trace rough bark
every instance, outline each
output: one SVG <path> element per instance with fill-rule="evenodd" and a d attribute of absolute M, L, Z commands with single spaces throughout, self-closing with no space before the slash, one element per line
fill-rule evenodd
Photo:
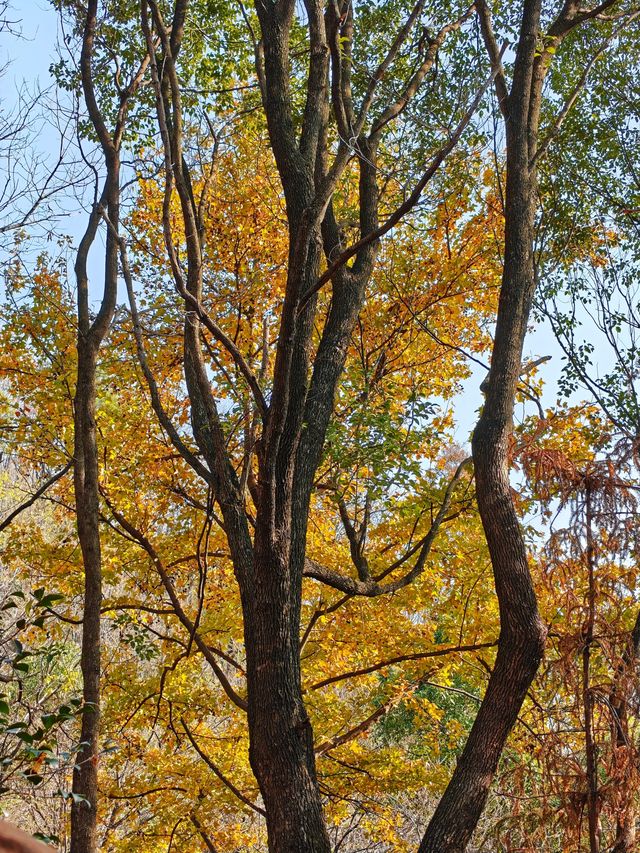
<path fill-rule="evenodd" d="M 156 5 L 142 2 L 142 24 L 150 54 L 158 120 L 165 153 L 165 242 L 177 291 L 185 302 L 184 363 L 194 436 L 209 472 L 207 476 L 221 510 L 242 601 L 247 663 L 247 704 L 251 762 L 265 805 L 270 850 L 285 853 L 304 850 L 328 853 L 330 848 L 316 775 L 313 734 L 303 701 L 300 674 L 300 613 L 310 498 L 352 331 L 357 321 L 376 256 L 378 239 L 418 202 L 423 190 L 457 143 L 484 93 L 484 86 L 448 140 L 434 156 L 409 198 L 379 227 L 376 153 L 383 128 L 400 115 L 437 59 L 437 47 L 471 12 L 443 28 L 398 101 L 372 119 L 370 132 L 364 131 L 376 86 L 410 32 L 421 4 L 397 36 L 356 117 L 352 101 L 349 56 L 354 11 L 348 2 L 326 7 L 318 0 L 305 2 L 310 40 L 307 98 L 299 134 L 294 124 L 290 93 L 289 37 L 294 10 L 291 0 L 256 5 L 262 35 L 259 75 L 268 130 L 285 197 L 289 236 L 289 260 L 268 408 L 248 371 L 239 366 L 256 399 L 264 431 L 257 446 L 258 478 L 252 490 L 255 511 L 253 537 L 249 531 L 241 486 L 230 462 L 201 347 L 203 327 L 238 360 L 201 305 L 204 234 L 182 150 L 181 94 L 176 67 L 186 3 L 177 3 L 172 26 L 167 28 Z M 352 249 L 344 252 L 330 197 L 354 149 L 344 140 L 358 140 L 355 156 L 359 166 L 360 234 Z M 174 188 L 180 201 L 187 239 L 187 269 L 176 261 L 168 201 Z M 314 359 L 311 355 L 318 289 L 331 282 L 332 300 Z M 343 137 L 333 158 L 327 141 L 331 115 Z M 154 60 L 154 30 L 161 44 L 161 61 Z M 322 253 L 327 260 L 329 272 L 320 276 Z"/>
<path fill-rule="evenodd" d="M 541 0 L 524 0 L 511 88 L 507 84 L 487 4 L 482 0 L 475 4 L 485 45 L 495 73 L 495 93 L 505 121 L 506 150 L 505 233 L 504 265 L 490 372 L 482 387 L 486 398 L 472 441 L 478 504 L 492 563 L 501 627 L 497 656 L 485 695 L 459 762 L 421 842 L 419 853 L 463 853 L 482 812 L 504 746 L 542 658 L 546 633 L 538 613 L 536 597 L 528 565 L 525 544 L 511 497 L 509 478 L 509 450 L 514 402 L 521 368 L 523 345 L 535 289 L 534 226 L 537 204 L 537 162 L 547 145 L 538 146 L 538 138 L 543 86 L 553 56 L 563 38 L 579 24 L 600 14 L 611 2 L 587 11 L 572 0 L 567 0 L 543 37 L 540 32 Z"/>
<path fill-rule="evenodd" d="M 612 691 L 609 700 L 612 708 L 615 745 L 618 753 L 631 763 L 634 759 L 636 748 L 629 736 L 629 686 L 624 684 L 630 673 L 635 671 L 640 653 L 640 613 L 639 611 L 622 658 L 621 665 L 617 672 Z M 636 849 L 637 834 L 636 829 L 636 811 L 633 794 L 633 787 L 629 786 L 623 794 L 623 803 L 616 824 L 616 834 L 612 853 L 633 853 Z"/>
<path fill-rule="evenodd" d="M 269 135 L 285 198 L 289 239 L 288 268 L 268 404 L 258 382 L 202 307 L 203 229 L 183 153 L 180 85 L 175 63 L 186 19 L 187 0 L 176 1 L 172 26 L 166 25 L 156 4 L 142 0 L 141 9 L 156 94 L 156 109 L 165 155 L 164 241 L 177 291 L 185 304 L 184 367 L 194 436 L 207 471 L 203 472 L 219 504 L 242 600 L 247 664 L 247 705 L 251 762 L 265 805 L 269 844 L 271 853 L 328 853 L 330 848 L 316 776 L 313 735 L 303 701 L 300 672 L 300 615 L 310 498 L 348 346 L 374 264 L 378 242 L 419 200 L 423 190 L 457 143 L 483 95 L 483 87 L 404 203 L 379 225 L 376 153 L 383 129 L 401 114 L 433 67 L 444 39 L 470 17 L 472 9 L 440 29 L 396 100 L 370 117 L 377 87 L 408 38 L 425 5 L 419 0 L 372 78 L 358 110 L 353 107 L 350 52 L 356 8 L 345 0 L 328 4 L 304 0 L 309 38 L 306 102 L 298 128 L 291 101 L 290 35 L 295 7 L 293 0 L 256 1 L 261 39 L 256 47 L 257 71 Z M 511 94 L 507 93 L 500 50 L 493 41 L 488 10 L 484 8 L 484 30 L 501 107 L 505 113 L 508 145 L 505 268 L 486 405 L 473 439 L 480 508 L 493 564 L 502 625 L 496 664 L 468 744 L 420 849 L 426 851 L 463 851 L 479 817 L 504 744 L 539 663 L 544 639 L 523 540 L 509 492 L 508 447 L 524 337 L 535 284 L 532 247 L 536 192 L 534 160 L 542 86 L 550 58 L 563 33 L 554 34 L 547 51 L 537 52 L 541 0 L 526 0 Z M 259 476 L 251 485 L 254 514 L 251 531 L 245 509 L 242 480 L 232 466 L 201 347 L 205 329 L 228 351 L 251 391 L 263 429 L 255 448 Z M 343 245 L 330 203 L 339 178 L 352 158 L 359 167 L 360 234 L 350 248 Z M 186 239 L 186 264 L 177 262 L 169 207 L 173 190 L 179 196 Z M 359 565 L 356 594 L 383 593 L 405 584 L 375 586 Z M 331 286 L 331 303 L 325 318 L 316 317 L 318 290 Z M 559 21 L 577 18 L 577 5 L 567 1 Z M 334 154 L 329 143 L 331 125 L 339 135 Z M 322 329 L 319 344 L 311 355 L 315 325 Z M 419 560 L 405 582 L 411 582 L 421 569 Z M 346 579 L 338 575 L 333 585 L 345 590 Z M 315 570 L 313 576 L 324 582 L 328 573 Z M 328 268 L 320 274 L 323 254 Z"/>
<path fill-rule="evenodd" d="M 86 265 L 87 252 L 95 234 L 99 212 L 97 207 L 93 213 L 91 223 L 79 250 L 76 266 L 79 293 L 78 300 L 77 382 L 74 403 L 74 481 L 77 529 L 82 555 L 85 582 L 84 587 L 81 660 L 84 709 L 81 730 L 81 745 L 73 775 L 73 792 L 84 799 L 72 804 L 71 823 L 71 853 L 88 853 L 97 849 L 96 822 L 98 798 L 98 745 L 100 721 L 100 615 L 102 600 L 102 587 L 99 498 L 98 452 L 96 430 L 96 370 L 99 347 L 113 316 L 117 283 L 117 247 L 113 236 L 107 236 L 105 264 L 105 288 L 99 325 L 89 323 Z M 118 168 L 115 160 L 108 176 L 105 194 L 111 222 L 117 223 L 118 191 Z"/>
<path fill-rule="evenodd" d="M 288 572 L 270 559 L 264 565 L 256 564 L 255 594 L 245 608 L 245 636 L 247 653 L 248 721 L 250 732 L 250 761 L 259 783 L 265 806 L 269 839 L 269 849 L 280 853 L 304 850 L 310 853 L 323 853 L 330 850 L 316 777 L 313 736 L 311 725 L 303 703 L 300 679 L 299 638 L 294 611 L 297 604 L 286 579 Z"/>
<path fill-rule="evenodd" d="M 521 365 L 522 348 L 535 286 L 533 231 L 536 198 L 534 168 L 530 166 L 530 147 L 538 129 L 531 125 L 531 114 L 536 112 L 534 84 L 535 51 L 539 25 L 540 2 L 525 2 L 511 92 L 505 104 L 503 76 L 496 87 L 506 116 L 507 160 L 504 266 L 490 374 L 483 386 L 487 398 L 472 439 L 478 504 L 492 562 L 501 626 L 497 657 L 484 698 L 462 754 L 419 848 L 420 853 L 460 853 L 465 850 L 481 813 L 505 743 L 539 665 L 546 633 L 539 617 L 523 537 L 511 497 L 509 478 L 509 445 L 514 401 Z"/>
<path fill-rule="evenodd" d="M 587 483 L 585 499 L 586 555 L 588 574 L 587 617 L 585 627 L 582 655 L 582 667 L 586 770 L 587 792 L 587 816 L 590 853 L 599 853 L 600 847 L 598 809 L 597 747 L 594 736 L 594 700 L 590 682 L 591 674 L 591 657 L 594 635 L 596 597 L 595 582 L 596 555 L 593 534 L 593 518 L 591 485 Z"/>

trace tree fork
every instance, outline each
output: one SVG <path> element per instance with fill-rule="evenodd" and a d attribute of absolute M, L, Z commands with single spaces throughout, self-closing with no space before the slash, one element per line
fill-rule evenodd
<path fill-rule="evenodd" d="M 77 347 L 77 378 L 74 402 L 74 483 L 77 529 L 84 570 L 84 588 L 81 660 L 84 705 L 81 729 L 81 743 L 73 773 L 73 791 L 80 799 L 74 798 L 71 809 L 71 853 L 93 853 L 97 852 L 98 750 L 100 723 L 100 671 L 101 651 L 100 628 L 102 596 L 98 452 L 96 426 L 96 370 L 100 347 L 109 330 L 116 309 L 119 253 L 118 230 L 120 195 L 120 151 L 129 103 L 142 81 L 149 59 L 145 57 L 122 92 L 112 132 L 108 128 L 96 98 L 92 64 L 98 17 L 98 0 L 89 0 L 83 22 L 80 68 L 82 91 L 86 108 L 101 149 L 106 173 L 102 193 L 93 206 L 86 229 L 78 248 L 75 265 L 78 324 Z M 88 256 L 103 217 L 109 225 L 106 236 L 103 293 L 97 314 L 93 318 L 90 311 L 87 265 Z"/>

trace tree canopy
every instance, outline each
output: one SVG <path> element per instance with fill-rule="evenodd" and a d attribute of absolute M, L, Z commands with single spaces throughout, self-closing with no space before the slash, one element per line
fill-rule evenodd
<path fill-rule="evenodd" d="M 51 70 L 53 97 L 40 107 L 61 133 L 55 162 L 16 170 L 16 149 L 36 150 L 26 101 L 0 114 L 0 157 L 6 164 L 0 365 L 0 561 L 0 780 L 3 814 L 62 851 L 329 853 L 333 851 L 634 851 L 639 814 L 638 398 L 638 32 L 640 12 L 631 2 L 442 3 L 257 0 L 254 7 L 230 0 L 54 0 L 61 36 Z"/>

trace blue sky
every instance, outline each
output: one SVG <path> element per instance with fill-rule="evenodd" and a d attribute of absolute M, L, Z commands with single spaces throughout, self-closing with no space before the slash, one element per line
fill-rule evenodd
<path fill-rule="evenodd" d="M 49 68 L 57 59 L 57 44 L 59 36 L 58 14 L 48 0 L 9 0 L 10 6 L 7 16 L 13 23 L 12 32 L 0 34 L 0 68 L 4 68 L 2 79 L 2 109 L 8 113 L 18 101 L 21 90 L 26 89 L 31 95 L 42 91 L 42 115 L 46 116 L 47 108 L 44 102 L 53 83 Z M 56 202 L 65 212 L 56 226 L 56 232 L 69 236 L 74 242 L 78 242 L 86 226 L 87 214 L 73 192 L 57 195 Z M 38 122 L 38 135 L 33 141 L 38 156 L 51 163 L 57 158 L 60 142 L 60 134 L 50 122 L 45 119 Z M 99 289 L 102 272 L 101 246 L 103 238 L 99 235 L 94 250 L 89 257 L 89 269 L 90 279 Z M 36 242 L 36 251 L 41 251 L 42 243 Z M 43 248 L 49 248 L 47 240 Z"/>
<path fill-rule="evenodd" d="M 21 33 L 20 39 L 10 35 L 0 35 L 0 66 L 4 66 L 8 60 L 10 65 L 5 74 L 3 84 L 3 97 L 9 99 L 16 87 L 24 81 L 31 83 L 39 81 L 41 86 L 46 86 L 50 80 L 48 70 L 55 56 L 55 38 L 57 30 L 57 16 L 55 11 L 47 0 L 11 0 L 8 16 L 10 20 L 18 22 L 16 29 Z"/>

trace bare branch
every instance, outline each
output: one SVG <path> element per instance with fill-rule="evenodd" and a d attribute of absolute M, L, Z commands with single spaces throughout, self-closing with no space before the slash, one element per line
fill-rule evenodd
<path fill-rule="evenodd" d="M 357 669 L 324 679 L 309 686 L 307 690 L 316 690 L 334 683 L 372 673 L 389 666 L 405 662 L 446 656 L 453 654 L 478 650 L 497 646 L 497 641 L 455 646 L 396 656 L 359 669 Z"/>
<path fill-rule="evenodd" d="M 408 37 L 415 23 L 424 9 L 425 0 L 419 0 L 414 6 L 405 23 L 397 34 L 386 55 L 371 77 L 370 82 L 362 102 L 355 124 L 354 133 L 357 138 L 362 131 L 378 85 L 395 59 L 400 49 Z"/>
<path fill-rule="evenodd" d="M 413 582 L 423 571 L 425 563 L 437 534 L 447 514 L 455 487 L 461 478 L 464 471 L 471 462 L 470 457 L 459 464 L 453 477 L 447 487 L 441 506 L 428 532 L 419 545 L 414 547 L 413 552 L 418 551 L 418 556 L 411 570 L 397 580 L 382 585 L 378 579 L 356 580 L 318 563 L 307 557 L 305 560 L 304 575 L 315 579 L 349 595 L 372 597 L 396 592 Z M 381 573 L 378 578 L 384 577 L 400 563 L 396 562 L 393 567 Z M 406 554 L 402 561 L 406 561 Z"/>
<path fill-rule="evenodd" d="M 212 320 L 196 297 L 184 288 L 179 288 L 181 295 L 187 304 L 192 307 L 201 322 L 213 336 L 228 351 L 250 389 L 255 403 L 261 416 L 265 418 L 267 411 L 267 404 L 257 379 L 238 348 L 228 335 Z"/>
<path fill-rule="evenodd" d="M 185 460 L 206 482 L 210 482 L 212 477 L 211 472 L 202 464 L 198 458 L 184 443 L 180 437 L 175 426 L 163 407 L 158 387 L 148 362 L 146 355 L 133 284 L 128 258 L 125 238 L 116 236 L 119 245 L 121 265 L 127 291 L 130 306 L 138 359 L 149 390 L 152 406 L 161 425 L 166 432 L 174 446 Z M 109 227 L 114 229 L 106 214 L 103 210 L 103 215 Z"/>
<path fill-rule="evenodd" d="M 491 62 L 491 66 L 495 73 L 494 83 L 500 109 L 505 117 L 507 113 L 507 107 L 509 95 L 500 50 L 493 31 L 491 13 L 485 0 L 476 0 L 475 7 L 477 11 L 484 43 Z"/>
<path fill-rule="evenodd" d="M 310 300 L 335 274 L 342 267 L 363 248 L 378 240 L 387 233 L 418 203 L 424 189 L 451 152 L 453 151 L 479 105 L 484 95 L 494 79 L 497 70 L 493 68 L 491 73 L 478 91 L 471 104 L 445 144 L 434 155 L 428 167 L 410 195 L 385 222 L 342 252 L 337 258 L 319 278 L 315 284 L 305 293 L 300 301 L 298 312 L 302 312 Z M 501 54 L 507 49 L 504 43 Z"/>
<path fill-rule="evenodd" d="M 0 531 L 5 530 L 17 516 L 25 510 L 32 506 L 48 489 L 65 475 L 73 467 L 73 459 L 59 471 L 51 477 L 41 486 L 37 490 L 30 498 L 25 501 L 9 514 L 0 524 Z"/>
<path fill-rule="evenodd" d="M 349 741 L 368 730 L 372 724 L 385 715 L 393 703 L 396 699 L 381 705 L 372 713 L 366 718 L 358 724 L 342 734 L 335 736 L 329 740 L 322 743 L 315 747 L 315 753 L 320 755 Z"/>
<path fill-rule="evenodd" d="M 226 675 L 218 663 L 214 652 L 198 632 L 194 630 L 194 623 L 187 615 L 183 608 L 176 591 L 174 584 L 158 554 L 148 538 L 121 514 L 105 496 L 107 504 L 118 524 L 146 551 L 157 571 L 174 608 L 177 617 L 193 638 L 196 645 L 211 667 L 219 681 L 224 691 L 232 702 L 243 711 L 247 711 L 247 702 L 235 691 Z"/>
<path fill-rule="evenodd" d="M 417 92 L 426 75 L 435 64 L 438 52 L 449 33 L 460 28 L 464 22 L 470 18 L 474 8 L 472 5 L 466 12 L 457 19 L 449 24 L 445 25 L 429 43 L 429 47 L 424 60 L 419 68 L 411 78 L 400 98 L 388 107 L 373 124 L 370 136 L 374 138 L 378 137 L 385 125 L 399 116 L 405 109 Z"/>
<path fill-rule="evenodd" d="M 200 757 L 218 778 L 240 801 L 259 814 L 266 818 L 266 813 L 264 809 L 253 802 L 237 788 L 202 749 L 198 744 L 193 734 L 184 719 L 185 718 L 181 718 L 181 723 L 187 736 L 193 747 Z"/>

